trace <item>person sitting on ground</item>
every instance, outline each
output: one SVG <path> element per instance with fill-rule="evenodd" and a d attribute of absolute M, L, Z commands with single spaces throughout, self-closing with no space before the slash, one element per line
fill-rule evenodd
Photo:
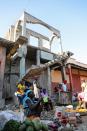
<path fill-rule="evenodd" d="M 27 117 L 30 119 L 32 119 L 36 117 L 40 117 L 40 115 L 42 110 L 41 103 L 42 99 L 40 99 L 37 101 L 36 102 L 34 94 L 32 90 L 28 90 L 26 93 L 26 95 L 23 100 L 24 113 L 26 116 Z"/>

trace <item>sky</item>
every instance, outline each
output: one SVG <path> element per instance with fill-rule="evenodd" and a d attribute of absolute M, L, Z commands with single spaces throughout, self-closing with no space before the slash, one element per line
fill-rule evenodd
<path fill-rule="evenodd" d="M 4 37 L 4 35 L 8 30 L 10 26 L 11 25 L 15 23 L 16 21 L 21 15 L 24 10 L 34 16 L 40 19 L 56 28 L 60 31 L 62 39 L 63 50 L 66 51 L 70 51 L 74 53 L 74 55 L 73 57 L 79 61 L 87 64 L 87 24 L 87 0 L 0 0 L 0 37 Z"/>

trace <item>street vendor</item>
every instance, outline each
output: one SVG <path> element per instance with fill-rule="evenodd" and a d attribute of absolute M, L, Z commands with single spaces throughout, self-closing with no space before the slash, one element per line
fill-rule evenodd
<path fill-rule="evenodd" d="M 32 119 L 36 117 L 40 117 L 40 114 L 42 110 L 40 103 L 41 103 L 42 99 L 40 99 L 37 101 L 36 102 L 34 94 L 32 90 L 28 90 L 25 95 L 26 95 L 23 100 L 23 103 L 24 113 L 26 116 L 27 117 L 30 119 Z"/>
<path fill-rule="evenodd" d="M 83 80 L 81 85 L 82 89 L 82 92 L 78 94 L 79 104 L 80 108 L 87 108 L 87 82 L 84 80 Z"/>
<path fill-rule="evenodd" d="M 51 100 L 49 97 L 47 92 L 45 88 L 44 88 L 41 94 L 41 95 L 43 99 L 43 105 L 45 110 L 46 108 L 46 111 L 52 110 L 53 108 Z"/>

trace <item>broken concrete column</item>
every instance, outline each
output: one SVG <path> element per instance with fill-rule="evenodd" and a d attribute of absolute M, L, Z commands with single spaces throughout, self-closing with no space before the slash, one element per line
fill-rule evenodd
<path fill-rule="evenodd" d="M 39 65 L 40 65 L 40 50 L 38 48 L 36 56 L 36 64 Z"/>
<path fill-rule="evenodd" d="M 70 98 L 71 96 L 71 100 L 72 102 L 72 98 L 73 88 L 73 83 L 72 70 L 70 63 L 68 66 L 69 74 L 70 87 L 70 91 L 71 95 Z"/>
<path fill-rule="evenodd" d="M 2 99 L 3 89 L 4 75 L 5 66 L 6 54 L 6 48 L 0 46 L 0 108 L 3 108 L 5 103 L 4 99 Z"/>
<path fill-rule="evenodd" d="M 20 81 L 22 79 L 25 74 L 26 69 L 25 68 L 25 60 L 27 52 L 27 45 L 25 44 L 21 46 L 18 50 L 18 55 L 20 58 Z"/>
<path fill-rule="evenodd" d="M 38 48 L 36 56 L 36 64 L 39 65 L 40 65 L 40 50 Z M 38 40 L 38 47 L 42 47 L 42 39 L 40 37 Z"/>
<path fill-rule="evenodd" d="M 22 22 L 22 36 L 26 36 L 26 23 L 25 18 Z"/>
<path fill-rule="evenodd" d="M 66 80 L 66 69 L 64 65 L 61 67 L 62 77 L 62 81 Z"/>
<path fill-rule="evenodd" d="M 49 96 L 51 96 L 52 92 L 51 85 L 51 74 L 50 67 L 48 67 L 47 70 L 48 79 L 47 84 Z"/>
<path fill-rule="evenodd" d="M 23 57 L 25 56 L 21 57 L 20 62 L 20 79 L 22 79 L 25 74 L 25 57 Z"/>
<path fill-rule="evenodd" d="M 39 38 L 38 41 L 38 47 L 42 47 L 43 45 L 43 43 L 42 38 Z"/>

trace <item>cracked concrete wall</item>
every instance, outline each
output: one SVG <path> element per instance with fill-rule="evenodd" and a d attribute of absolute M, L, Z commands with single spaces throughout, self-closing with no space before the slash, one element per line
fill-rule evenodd
<path fill-rule="evenodd" d="M 16 84 L 18 81 L 20 77 L 19 78 L 20 74 L 20 59 L 17 59 L 19 60 L 15 60 L 17 61 L 11 64 L 11 68 L 10 70 L 10 65 L 6 63 L 6 66 L 4 78 L 4 90 L 3 94 L 4 98 L 14 97 L 12 96 L 14 96 L 14 92 L 15 92 L 17 88 L 16 89 Z M 30 60 L 26 58 L 26 70 L 30 68 L 31 66 L 36 64 L 36 62 L 32 60 Z M 13 74 L 8 75 L 8 73 L 6 72 L 10 72 Z"/>
<path fill-rule="evenodd" d="M 6 98 L 12 97 L 14 94 L 14 93 L 16 90 L 17 89 L 16 86 L 17 83 L 19 78 L 19 72 L 20 74 L 19 70 L 20 62 L 19 64 L 19 59 L 17 59 L 16 62 L 10 62 L 12 63 L 7 62 L 6 65 L 4 77 L 4 91 L 3 96 Z"/>

